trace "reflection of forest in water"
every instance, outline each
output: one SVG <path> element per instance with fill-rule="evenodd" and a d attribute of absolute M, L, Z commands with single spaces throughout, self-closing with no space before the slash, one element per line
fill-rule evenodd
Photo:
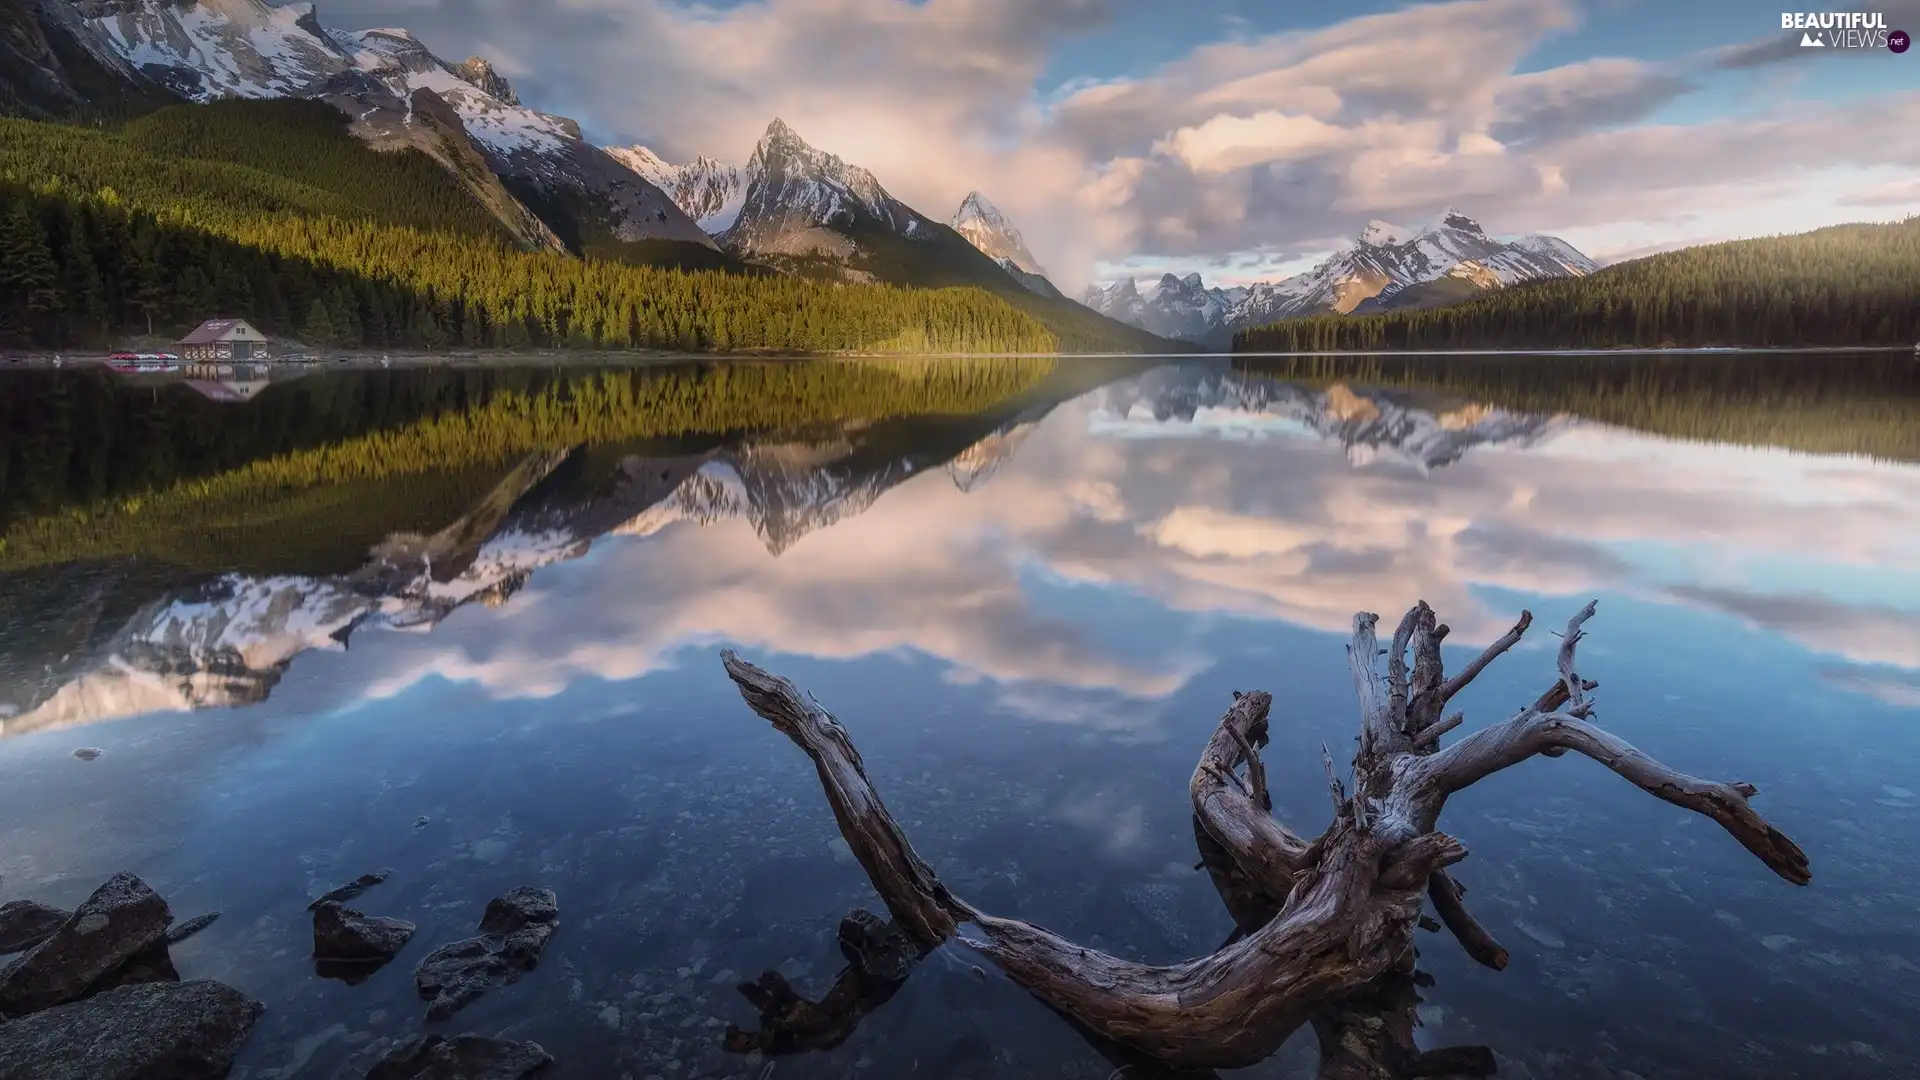
<path fill-rule="evenodd" d="M 1342 382 L 1417 391 L 1502 407 L 1519 412 L 1562 413 L 1672 438 L 1782 448 L 1813 453 L 1862 454 L 1895 461 L 1920 461 L 1920 360 L 1901 352 L 1838 354 L 1647 354 L 1617 355 L 1310 356 L 1244 359 L 1235 368 L 1250 375 L 1316 386 Z"/>

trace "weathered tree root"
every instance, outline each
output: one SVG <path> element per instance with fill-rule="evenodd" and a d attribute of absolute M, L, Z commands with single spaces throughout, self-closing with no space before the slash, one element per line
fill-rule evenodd
<path fill-rule="evenodd" d="M 1375 614 L 1357 614 L 1348 653 L 1362 720 L 1350 792 L 1326 759 L 1335 820 L 1318 838 L 1307 842 L 1272 819 L 1259 748 L 1265 745 L 1270 695 L 1239 692 L 1202 754 L 1189 785 L 1198 831 L 1220 847 L 1240 872 L 1237 897 L 1221 891 L 1237 919 L 1264 906 L 1263 923 L 1208 955 L 1167 967 L 1134 963 L 1081 947 L 1031 923 L 988 915 L 950 893 L 912 847 L 871 786 L 858 753 L 840 722 L 791 683 L 723 651 L 724 666 L 751 708 L 787 735 L 812 758 L 843 834 L 902 932 L 925 949 L 955 939 L 990 958 L 1015 982 L 1089 1032 L 1182 1068 L 1243 1067 L 1267 1058 L 1303 1023 L 1325 1028 L 1329 1013 L 1384 976 L 1409 970 L 1423 896 L 1431 895 L 1443 920 L 1477 961 L 1500 968 L 1507 954 L 1468 913 L 1446 868 L 1466 857 L 1464 845 L 1434 828 L 1449 795 L 1527 758 L 1575 751 L 1596 760 L 1656 797 L 1711 817 L 1784 879 L 1802 885 L 1811 877 L 1805 854 L 1750 807 L 1751 784 L 1709 782 L 1676 772 L 1592 724 L 1591 683 L 1574 670 L 1575 648 L 1596 605 L 1590 603 L 1570 621 L 1558 654 L 1559 679 L 1532 706 L 1441 749 L 1438 738 L 1461 722 L 1444 707 L 1485 667 L 1519 640 L 1531 623 L 1530 614 L 1450 680 L 1444 675 L 1439 648 L 1448 630 L 1421 601 L 1399 623 L 1381 675 Z"/>

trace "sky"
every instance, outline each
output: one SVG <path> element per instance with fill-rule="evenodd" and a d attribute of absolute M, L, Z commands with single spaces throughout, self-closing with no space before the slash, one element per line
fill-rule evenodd
<path fill-rule="evenodd" d="M 1417 227 L 1454 205 L 1497 235 L 1548 231 L 1605 262 L 1683 245 L 1920 213 L 1920 50 L 1802 48 L 1775 8 L 1748 0 L 1470 0 L 1420 4 L 1266 0 L 591 0 L 329 0 L 322 15 L 331 27 L 406 26 L 447 60 L 480 54 L 509 77 L 527 105 L 576 118 L 596 142 L 646 145 L 676 162 L 698 154 L 741 165 L 775 115 L 814 145 L 871 169 L 889 191 L 927 215 L 945 218 L 976 188 L 1010 216 L 1054 281 L 1070 290 L 1122 276 L 1197 271 L 1211 284 L 1247 283 L 1303 269 L 1377 220 Z M 1889 0 L 1871 8 L 1890 28 L 1920 32 L 1920 0 Z"/>

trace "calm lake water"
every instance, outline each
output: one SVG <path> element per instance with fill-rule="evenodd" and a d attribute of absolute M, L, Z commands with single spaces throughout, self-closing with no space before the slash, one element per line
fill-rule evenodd
<path fill-rule="evenodd" d="M 1449 936 L 1421 934 L 1423 1043 L 1492 1045 L 1505 1078 L 1912 1078 L 1920 1069 L 1920 418 L 1920 370 L 1905 356 L 1058 362 L 967 373 L 965 364 L 806 365 L 780 408 L 751 401 L 766 366 L 619 372 L 592 414 L 544 421 L 527 401 L 576 394 L 582 372 L 315 372 L 226 387 L 78 372 L 0 375 L 5 546 L 0 548 L 0 897 L 74 905 L 113 871 L 138 872 L 184 917 L 218 909 L 221 920 L 174 951 L 182 975 L 225 980 L 268 1005 L 234 1073 L 243 1080 L 361 1077 L 387 1041 L 424 1028 L 411 969 L 431 948 L 470 934 L 488 898 L 519 884 L 557 891 L 562 928 L 536 970 L 434 1028 L 536 1039 L 564 1077 L 1127 1077 L 1055 1015 L 955 949 L 934 954 L 837 1049 L 762 1060 L 722 1049 L 724 1025 L 758 1026 L 735 985 L 773 968 L 817 998 L 839 972 L 838 918 L 877 899 L 842 845 L 808 760 L 744 706 L 719 666 L 722 646 L 796 680 L 843 720 L 895 815 L 956 893 L 1119 954 L 1165 963 L 1214 949 L 1232 925 L 1196 860 L 1185 783 L 1233 688 L 1272 690 L 1275 813 L 1311 836 L 1329 817 L 1319 746 L 1350 747 L 1357 713 L 1343 655 L 1350 616 L 1430 602 L 1449 625 L 1452 667 L 1533 610 L 1536 630 L 1462 696 L 1470 727 L 1504 718 L 1551 682 L 1555 628 L 1591 597 L 1600 599 L 1582 654 L 1604 725 L 1680 770 L 1759 786 L 1758 808 L 1809 852 L 1816 880 L 1802 889 L 1777 879 L 1710 821 L 1661 803 L 1579 756 L 1525 763 L 1454 799 L 1442 824 L 1468 844 L 1469 905 L 1514 956 L 1504 973 L 1476 967 Z M 307 900 L 381 866 L 395 873 L 355 905 L 420 926 L 399 959 L 359 986 L 315 977 Z M 1312 1077 L 1314 1041 L 1306 1032 L 1246 1077 Z"/>

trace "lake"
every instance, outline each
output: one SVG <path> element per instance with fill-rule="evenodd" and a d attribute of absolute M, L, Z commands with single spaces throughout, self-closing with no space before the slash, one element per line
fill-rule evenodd
<path fill-rule="evenodd" d="M 0 374 L 0 899 L 73 906 L 114 871 L 139 873 L 184 916 L 223 914 L 173 953 L 183 976 L 224 980 L 267 1004 L 233 1074 L 242 1080 L 361 1077 L 389 1040 L 424 1029 L 411 971 L 428 950 L 471 934 L 488 899 L 521 884 L 554 889 L 562 924 L 536 969 L 429 1030 L 509 1035 L 545 1045 L 560 1077 L 1137 1077 L 961 946 L 939 949 L 835 1048 L 773 1057 L 727 1049 L 726 1026 L 760 1027 L 738 985 L 772 969 L 817 1000 L 844 966 L 835 930 L 849 908 L 884 910 L 844 844 L 806 756 L 745 706 L 718 660 L 724 646 L 799 683 L 842 720 L 895 817 L 956 894 L 1127 958 L 1169 963 L 1215 949 L 1234 927 L 1197 859 L 1186 782 L 1234 689 L 1274 693 L 1269 772 L 1277 817 L 1311 838 L 1331 814 L 1320 748 L 1352 748 L 1357 712 L 1344 649 L 1356 610 L 1397 617 L 1424 598 L 1452 628 L 1446 661 L 1454 669 L 1531 610 L 1535 629 L 1461 695 L 1468 730 L 1507 717 L 1553 682 L 1555 631 L 1590 598 L 1600 603 L 1580 652 L 1603 726 L 1685 773 L 1757 785 L 1756 807 L 1809 853 L 1813 884 L 1784 883 L 1708 820 L 1657 800 L 1579 755 L 1523 762 L 1454 798 L 1441 824 L 1472 851 L 1456 869 L 1474 912 L 1513 955 L 1505 972 L 1476 966 L 1449 934 L 1420 934 L 1420 1045 L 1490 1045 L 1505 1077 L 1586 1080 L 1906 1078 L 1920 1070 L 1920 364 L 1901 355 L 1031 360 L 295 372 L 242 384 L 69 370 Z M 394 874 L 353 904 L 420 927 L 396 961 L 355 986 L 314 974 L 308 900 L 377 867 Z M 1316 1044 L 1304 1029 L 1272 1060 L 1233 1076 L 1312 1078 Z"/>

